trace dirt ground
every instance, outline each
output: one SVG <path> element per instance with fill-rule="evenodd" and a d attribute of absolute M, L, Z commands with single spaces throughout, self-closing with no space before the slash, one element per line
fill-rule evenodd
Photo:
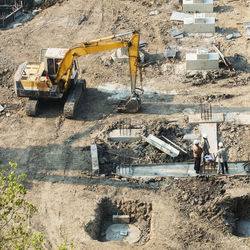
<path fill-rule="evenodd" d="M 178 40 L 170 37 L 167 31 L 175 27 L 183 29 L 181 22 L 170 22 L 171 11 L 182 11 L 178 1 L 121 0 L 117 1 L 103 0 L 68 0 L 60 1 L 48 8 L 50 1 L 45 1 L 44 9 L 30 21 L 14 29 L 0 30 L 0 103 L 5 109 L 0 114 L 0 164 L 6 164 L 10 161 L 15 161 L 19 164 L 21 171 L 27 173 L 28 199 L 38 207 L 39 213 L 32 219 L 31 223 L 35 230 L 44 232 L 45 238 L 44 249 L 55 249 L 61 242 L 73 241 L 77 249 L 175 249 L 247 249 L 250 245 L 249 238 L 236 236 L 236 220 L 249 215 L 250 193 L 249 176 L 199 177 L 177 179 L 173 178 L 162 178 L 146 180 L 140 179 L 117 178 L 112 172 L 120 157 L 110 156 L 107 151 L 117 152 L 122 150 L 131 151 L 136 163 L 149 163 L 170 162 L 171 158 L 148 146 L 137 142 L 132 145 L 126 144 L 107 143 L 105 136 L 108 130 L 120 122 L 129 119 L 134 126 L 145 127 L 158 136 L 167 135 L 185 148 L 190 150 L 190 143 L 182 138 L 185 133 L 197 132 L 197 126 L 189 124 L 186 119 L 187 112 L 200 112 L 200 101 L 212 103 L 213 112 L 250 114 L 250 49 L 242 23 L 250 21 L 250 7 L 244 1 L 216 1 L 216 21 L 217 31 L 214 36 L 189 36 Z M 25 113 L 25 104 L 27 100 L 15 96 L 13 78 L 16 68 L 24 61 L 39 61 L 40 48 L 55 47 L 69 48 L 81 42 L 139 29 L 143 41 L 147 42 L 148 46 L 144 48 L 145 60 L 143 67 L 143 86 L 145 91 L 140 112 L 136 114 L 121 114 L 114 112 L 120 97 L 129 94 L 129 75 L 127 63 L 113 62 L 111 58 L 112 52 L 90 55 L 80 58 L 81 77 L 87 80 L 87 93 L 81 100 L 74 120 L 65 119 L 62 113 L 63 105 L 57 102 L 42 103 L 39 117 L 27 117 Z M 128 203 L 137 204 L 148 203 L 152 210 L 136 210 L 138 226 L 142 231 L 142 240 L 135 244 L 99 241 L 98 234 L 102 220 L 102 199 L 121 202 L 126 207 Z M 234 73 L 225 69 L 202 75 L 187 75 L 185 71 L 185 53 L 195 51 L 197 47 L 212 49 L 213 42 L 220 43 L 221 49 L 235 69 Z M 229 161 L 247 161 L 250 153 L 250 126 L 233 123 L 223 123 L 218 126 L 219 137 L 229 149 Z M 101 151 L 100 163 L 104 174 L 90 175 L 91 161 L 89 146 L 96 142 Z M 169 61 L 161 56 L 167 48 L 179 49 L 178 60 Z M 234 30 L 238 30 L 243 36 L 234 40 L 226 40 L 226 36 Z M 189 154 L 177 160 L 191 160 L 193 154 Z M 151 16 L 150 11 L 158 10 L 160 14 Z M 79 25 L 83 13 L 88 18 Z"/>

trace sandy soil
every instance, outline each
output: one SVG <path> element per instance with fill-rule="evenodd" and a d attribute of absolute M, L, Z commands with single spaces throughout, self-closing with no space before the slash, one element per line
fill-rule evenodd
<path fill-rule="evenodd" d="M 167 31 L 174 27 L 182 28 L 182 23 L 169 21 L 172 11 L 181 10 L 177 1 L 116 1 L 70 0 L 58 3 L 44 10 L 30 21 L 17 28 L 0 31 L 0 43 L 4 45 L 0 47 L 0 104 L 6 108 L 0 115 L 1 126 L 0 143 L 0 156 L 1 164 L 6 164 L 10 161 L 16 161 L 20 167 L 28 176 L 28 199 L 38 207 L 39 213 L 32 221 L 32 225 L 36 230 L 45 232 L 45 249 L 55 249 L 60 242 L 73 241 L 77 249 L 124 249 L 138 248 L 147 249 L 212 249 L 246 249 L 250 245 L 249 238 L 242 238 L 234 235 L 235 220 L 243 214 L 236 198 L 241 199 L 247 209 L 250 200 L 249 177 L 232 177 L 205 179 L 199 178 L 176 180 L 172 178 L 148 181 L 138 180 L 123 180 L 110 176 L 91 176 L 88 172 L 91 168 L 91 160 L 89 146 L 100 138 L 108 127 L 126 118 L 130 118 L 133 124 L 141 125 L 148 124 L 152 130 L 157 129 L 154 121 L 162 121 L 164 125 L 173 120 L 181 128 L 186 129 L 184 111 L 190 109 L 195 112 L 199 112 L 200 100 L 212 102 L 214 112 L 235 112 L 250 113 L 249 99 L 250 95 L 250 57 L 249 42 L 245 38 L 243 25 L 238 23 L 249 21 L 250 15 L 250 7 L 241 2 L 233 1 L 216 1 L 216 15 L 217 33 L 213 36 L 190 36 L 180 40 L 172 39 Z M 24 107 L 27 100 L 15 97 L 13 82 L 14 73 L 18 65 L 24 61 L 38 61 L 40 48 L 55 47 L 68 48 L 80 42 L 107 36 L 113 33 L 121 33 L 139 29 L 143 41 L 149 44 L 145 49 L 146 61 L 143 70 L 143 85 L 146 93 L 143 98 L 141 111 L 137 114 L 116 114 L 115 109 L 120 97 L 129 93 L 129 76 L 127 63 L 110 62 L 111 52 L 81 57 L 79 61 L 83 76 L 87 82 L 87 94 L 82 97 L 75 120 L 66 120 L 62 114 L 62 104 L 53 102 L 42 103 L 40 115 L 35 118 L 26 116 Z M 96 212 L 102 198 L 147 202 L 153 204 L 149 240 L 141 244 L 130 245 L 125 243 L 101 242 L 93 238 L 93 233 L 87 231 L 86 225 L 101 216 Z M 226 69 L 216 76 L 204 78 L 187 77 L 185 73 L 185 53 L 199 47 L 212 49 L 212 42 L 220 42 L 222 50 L 237 71 L 231 73 Z M 230 148 L 230 161 L 248 161 L 250 141 L 250 126 L 240 126 L 233 124 L 220 124 L 218 133 Z M 174 62 L 163 59 L 159 54 L 164 53 L 167 48 L 177 48 L 180 52 L 179 59 Z M 234 29 L 239 30 L 243 36 L 235 40 L 226 40 L 225 36 Z M 87 16 L 87 20 L 78 25 L 83 12 Z M 159 10 L 160 14 L 153 16 L 148 14 L 154 10 Z M 160 157 L 157 153 L 154 159 Z"/>

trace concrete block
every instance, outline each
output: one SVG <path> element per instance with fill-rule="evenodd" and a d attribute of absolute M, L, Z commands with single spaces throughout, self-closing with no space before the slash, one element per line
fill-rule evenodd
<path fill-rule="evenodd" d="M 130 216 L 128 215 L 113 215 L 113 223 L 118 224 L 129 224 L 130 222 Z"/>
<path fill-rule="evenodd" d="M 179 150 L 173 147 L 169 144 L 161 140 L 155 136 L 151 134 L 146 137 L 143 136 L 143 139 L 153 146 L 157 148 L 167 154 L 171 156 L 172 157 L 177 157 L 179 154 Z"/>
<path fill-rule="evenodd" d="M 98 153 L 97 146 L 98 145 L 94 144 L 92 145 L 91 146 L 91 151 L 92 167 L 92 172 L 97 173 L 99 173 L 99 166 Z"/>
<path fill-rule="evenodd" d="M 185 18 L 184 21 L 184 31 L 187 33 L 215 33 L 215 18 L 213 17 L 206 17 L 195 15 L 194 17 L 190 18 Z M 202 14 L 204 14 L 203 12 Z"/>
<path fill-rule="evenodd" d="M 130 142 L 138 140 L 140 138 L 142 131 L 141 129 L 114 129 L 116 130 L 112 130 L 109 134 L 109 139 L 113 141 L 121 141 Z"/>
<path fill-rule="evenodd" d="M 183 0 L 183 11 L 186 12 L 192 12 L 209 13 L 213 13 L 213 0 Z"/>
<path fill-rule="evenodd" d="M 202 59 L 208 59 L 209 57 L 208 49 L 197 49 L 197 60 Z"/>
<path fill-rule="evenodd" d="M 197 57 L 197 53 L 190 53 L 186 54 L 186 70 L 215 70 L 219 69 L 219 55 L 216 53 L 208 53 L 207 59 L 200 59 Z M 203 55 L 200 56 L 203 57 Z"/>

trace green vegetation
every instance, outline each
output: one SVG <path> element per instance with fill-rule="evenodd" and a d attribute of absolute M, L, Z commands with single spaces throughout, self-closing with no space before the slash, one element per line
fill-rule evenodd
<path fill-rule="evenodd" d="M 26 193 L 26 189 L 23 184 L 22 184 L 26 176 L 24 174 L 18 175 L 16 171 L 17 167 L 17 163 L 11 163 L 11 161 L 7 167 L 1 165 L 0 172 L 0 249 L 25 249 L 29 248 L 36 249 L 41 249 L 42 244 L 43 240 L 43 233 L 34 233 L 29 227 L 29 220 L 37 211 L 36 207 L 24 199 Z"/>

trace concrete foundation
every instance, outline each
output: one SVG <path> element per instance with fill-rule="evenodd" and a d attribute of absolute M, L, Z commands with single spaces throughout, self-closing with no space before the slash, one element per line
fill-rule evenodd
<path fill-rule="evenodd" d="M 186 12 L 192 12 L 209 13 L 213 13 L 213 0 L 183 0 L 183 11 Z"/>
<path fill-rule="evenodd" d="M 113 141 L 119 141 L 132 142 L 138 140 L 140 138 L 142 131 L 141 129 L 114 129 L 116 130 L 112 130 L 109 134 L 109 139 Z"/>
<path fill-rule="evenodd" d="M 193 114 L 189 115 L 189 123 L 219 123 L 224 122 L 224 114 L 222 113 L 213 113 L 212 116 L 212 118 L 208 120 L 205 120 L 201 118 L 201 114 Z"/>
<path fill-rule="evenodd" d="M 205 17 L 205 13 L 197 13 L 199 14 L 194 14 L 194 16 L 190 18 L 184 18 L 184 31 L 187 33 L 215 33 L 215 17 Z"/>
<path fill-rule="evenodd" d="M 218 53 L 209 53 L 206 51 L 200 51 L 200 50 L 196 52 L 198 53 L 190 53 L 186 54 L 186 70 L 215 70 L 219 69 L 219 57 Z"/>
<path fill-rule="evenodd" d="M 138 177 L 147 178 L 166 176 L 181 177 L 194 176 L 198 175 L 195 173 L 194 166 L 194 162 L 177 162 L 175 163 L 157 164 L 139 165 L 121 166 L 117 166 L 116 171 L 117 174 L 124 176 L 128 176 L 138 178 Z M 229 174 L 238 175 L 250 175 L 245 169 L 244 166 L 245 162 L 240 162 L 236 163 L 232 162 L 228 162 L 229 172 Z M 216 168 L 214 170 L 209 173 L 213 175 L 217 173 Z"/>

